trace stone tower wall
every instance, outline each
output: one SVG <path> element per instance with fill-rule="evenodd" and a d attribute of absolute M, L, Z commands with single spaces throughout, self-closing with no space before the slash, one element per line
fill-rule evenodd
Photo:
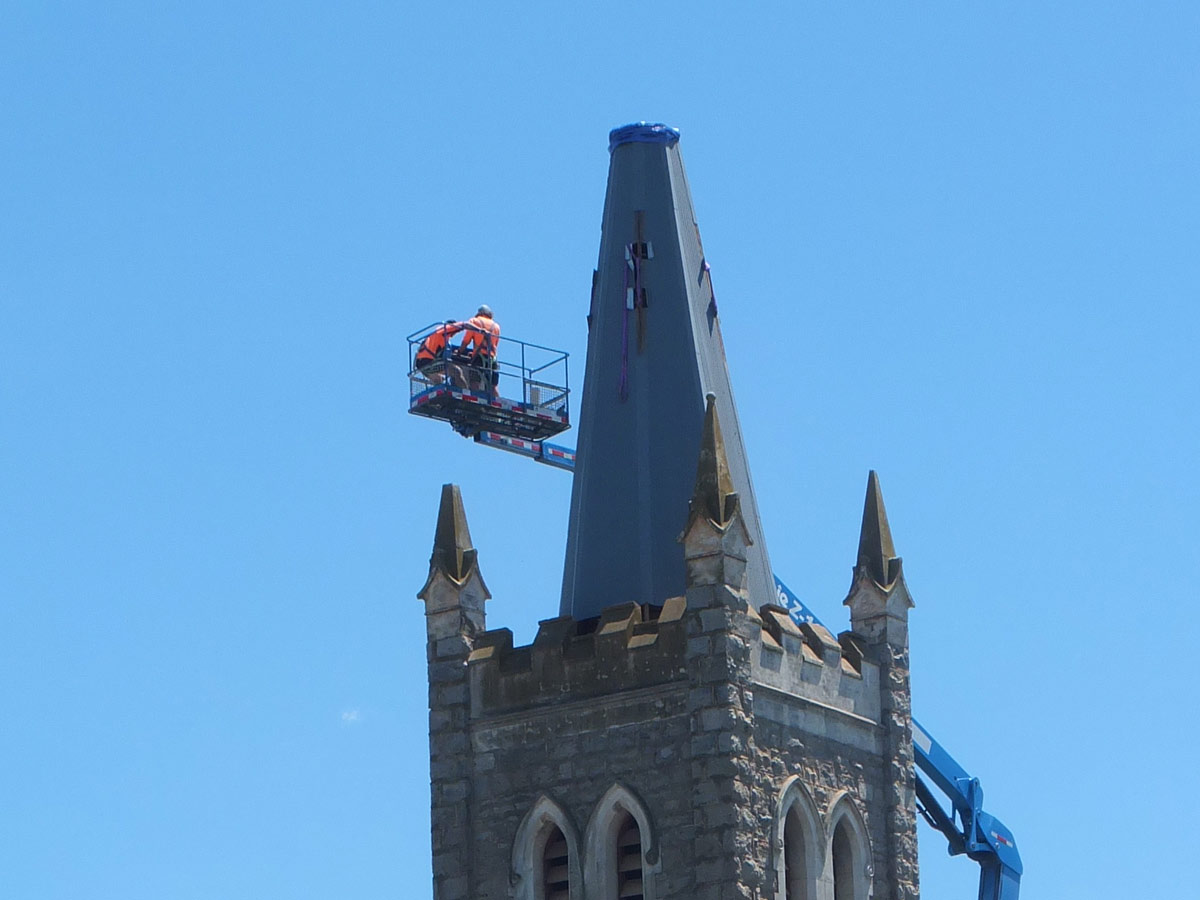
<path fill-rule="evenodd" d="M 618 603 L 583 621 L 564 616 L 543 621 L 532 644 L 517 648 L 508 629 L 486 630 L 487 595 L 456 487 L 445 486 L 425 599 L 429 657 L 435 900 L 543 900 L 545 844 L 556 828 L 565 837 L 567 864 L 553 863 L 556 885 L 569 876 L 571 900 L 617 900 L 618 870 L 642 875 L 626 887 L 643 900 L 918 900 L 918 891 L 907 646 L 910 599 L 890 538 L 876 479 L 871 474 L 858 563 L 848 598 L 853 629 L 836 636 L 817 623 L 797 625 L 779 605 L 754 605 L 746 589 L 748 532 L 728 474 L 713 400 L 710 394 L 695 490 L 682 536 L 688 591 L 658 607 Z M 641 854 L 616 849 L 627 814 L 639 824 Z"/>
<path fill-rule="evenodd" d="M 829 829 L 832 808 L 849 803 L 866 828 L 874 897 L 890 897 L 888 815 L 889 786 L 879 668 L 863 638 L 848 631 L 836 638 L 819 625 L 796 626 L 780 606 L 747 607 L 742 592 L 714 585 L 668 601 L 660 611 L 625 603 L 606 609 L 598 619 L 579 623 L 565 616 L 542 622 L 533 644 L 515 648 L 508 628 L 469 635 L 470 655 L 457 663 L 465 698 L 441 662 L 431 662 L 431 676 L 446 680 L 445 710 L 433 709 L 433 721 L 458 724 L 467 715 L 462 740 L 440 743 L 436 772 L 458 775 L 451 797 L 441 788 L 435 801 L 434 834 L 464 834 L 471 873 L 469 896 L 481 900 L 523 896 L 514 862 L 522 823 L 542 798 L 560 807 L 574 836 L 581 873 L 587 870 L 589 825 L 604 797 L 617 787 L 637 799 L 649 819 L 646 898 L 776 898 L 780 807 L 785 789 L 803 789 Z M 438 892 L 438 900 L 456 900 L 458 893 Z M 593 900 L 590 890 L 572 896 Z"/>

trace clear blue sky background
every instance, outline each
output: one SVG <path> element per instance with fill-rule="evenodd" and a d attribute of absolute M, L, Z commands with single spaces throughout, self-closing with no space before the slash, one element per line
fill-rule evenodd
<path fill-rule="evenodd" d="M 508 334 L 569 350 L 582 377 L 588 287 L 597 252 L 610 127 L 642 118 L 680 126 L 772 561 L 779 574 L 836 629 L 848 623 L 844 607 L 867 469 L 878 469 L 911 588 L 913 689 L 918 715 L 985 784 L 987 805 L 1015 830 L 1026 862 L 1025 898 L 1182 896 L 1197 842 L 1196 481 L 1200 253 L 1200 7 L 1193 3 L 821 4 L 612 3 L 580 10 L 565 4 L 13 3 L 0 16 L 0 892 L 14 900 L 430 897 L 422 586 L 441 483 L 460 482 L 492 600 L 488 620 L 526 640 L 557 609 L 570 476 L 461 440 L 444 427 L 406 415 L 405 333 L 488 300 Z M 921 835 L 925 897 L 973 898 L 977 871 L 926 828 Z"/>

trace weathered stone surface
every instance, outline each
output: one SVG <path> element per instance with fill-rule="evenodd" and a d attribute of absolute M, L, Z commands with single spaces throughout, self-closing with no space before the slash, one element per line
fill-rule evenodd
<path fill-rule="evenodd" d="M 737 503 L 730 503 L 726 522 L 697 516 L 682 540 L 688 561 L 703 558 L 685 595 L 660 609 L 623 602 L 582 623 L 564 616 L 543 621 L 531 647 L 515 647 L 508 629 L 486 631 L 475 565 L 460 583 L 435 571 L 427 584 L 435 900 L 533 898 L 529 881 L 542 871 L 521 869 L 518 834 L 534 808 L 554 808 L 576 858 L 572 886 L 572 900 L 602 900 L 594 863 L 601 854 L 599 818 L 616 790 L 641 811 L 645 900 L 781 900 L 783 804 L 788 796 L 801 793 L 815 816 L 821 873 L 815 882 L 816 900 L 833 900 L 831 842 L 839 817 L 850 816 L 861 832 L 862 876 L 873 900 L 918 900 L 907 636 L 908 595 L 900 571 L 887 588 L 857 576 L 849 602 L 854 630 L 836 637 L 820 626 L 794 624 L 783 610 L 746 593 Z"/>

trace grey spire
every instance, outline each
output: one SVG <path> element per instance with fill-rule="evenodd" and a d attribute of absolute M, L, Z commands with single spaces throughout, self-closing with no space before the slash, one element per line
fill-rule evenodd
<path fill-rule="evenodd" d="M 750 540 L 747 587 L 754 605 L 772 601 L 775 590 L 729 380 L 708 264 L 705 259 L 678 144 L 678 133 L 663 126 L 637 125 L 615 130 L 610 136 L 611 157 L 597 270 L 593 281 L 588 346 L 561 607 L 562 614 L 585 619 L 618 602 L 656 603 L 684 593 L 686 572 L 683 550 L 677 539 L 688 517 L 705 418 L 705 395 L 710 392 L 721 424 L 729 485 L 737 493 Z"/>

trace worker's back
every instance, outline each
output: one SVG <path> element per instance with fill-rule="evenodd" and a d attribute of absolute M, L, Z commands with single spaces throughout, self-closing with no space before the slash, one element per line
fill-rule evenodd
<path fill-rule="evenodd" d="M 417 351 L 417 358 L 426 359 L 440 356 L 445 349 L 449 338 L 463 330 L 463 324 L 448 321 L 431 332 L 423 341 Z"/>
<path fill-rule="evenodd" d="M 466 322 L 466 334 L 463 340 L 462 349 L 466 350 L 474 347 L 472 355 L 482 355 L 495 358 L 500 337 L 500 325 L 489 315 L 479 313 Z"/>

